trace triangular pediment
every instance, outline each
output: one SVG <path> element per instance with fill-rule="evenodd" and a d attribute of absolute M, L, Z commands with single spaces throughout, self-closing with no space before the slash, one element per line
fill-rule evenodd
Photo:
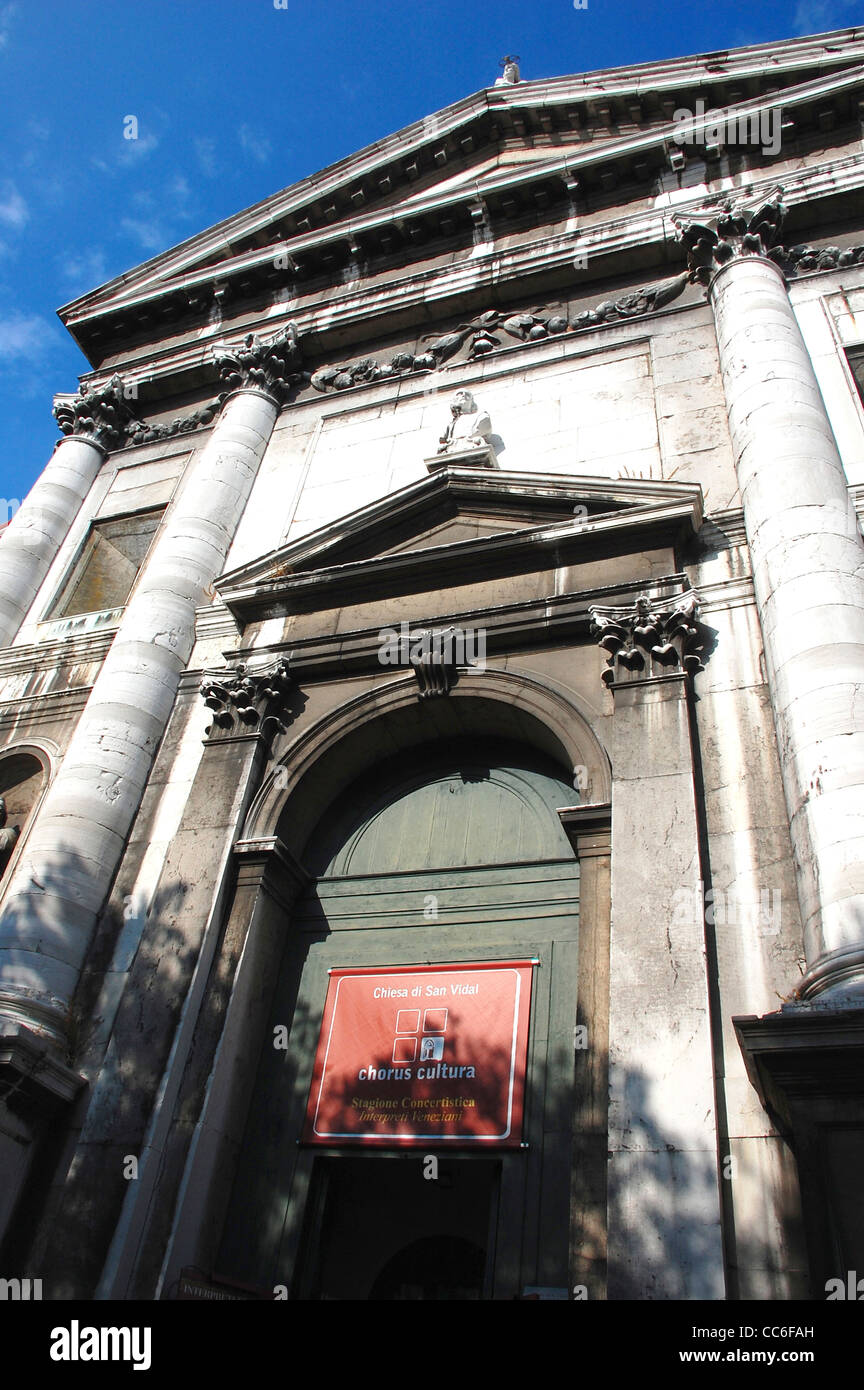
<path fill-rule="evenodd" d="M 268 616 L 291 607 L 292 595 L 306 606 L 312 595 L 326 607 L 335 592 L 351 593 L 379 585 L 435 587 L 442 577 L 495 565 L 506 567 L 527 550 L 599 549 L 622 546 L 621 531 L 666 530 L 693 533 L 702 523 L 702 492 L 698 484 L 645 480 L 621 480 L 451 467 L 331 522 L 317 530 L 223 576 L 215 584 L 221 598 L 239 617 Z"/>
<path fill-rule="evenodd" d="M 263 286 L 301 285 L 310 278 L 378 264 L 397 254 L 413 255 L 438 236 L 486 235 L 529 213 L 560 204 L 565 219 L 575 200 L 621 182 L 649 180 L 667 166 L 677 107 L 702 105 L 742 113 L 780 103 L 787 118 L 809 124 L 832 94 L 852 112 L 864 80 L 864 42 L 859 31 L 845 30 L 832 45 L 828 35 L 570 77 L 561 77 L 486 88 L 275 194 L 65 306 L 60 315 L 85 347 L 97 320 L 152 321 L 152 304 L 167 297 L 171 302 L 154 317 L 171 321 L 209 302 L 218 283 L 234 285 L 241 295 Z"/>

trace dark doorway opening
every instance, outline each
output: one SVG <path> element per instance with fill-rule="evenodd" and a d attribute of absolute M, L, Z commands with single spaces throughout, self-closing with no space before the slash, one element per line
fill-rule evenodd
<path fill-rule="evenodd" d="M 491 1298 L 500 1165 L 497 1161 L 417 1154 L 316 1160 L 308 1211 L 298 1297 L 317 1300 L 465 1301 Z"/>

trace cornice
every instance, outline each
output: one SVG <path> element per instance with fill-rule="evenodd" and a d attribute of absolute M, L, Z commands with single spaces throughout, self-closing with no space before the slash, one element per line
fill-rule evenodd
<path fill-rule="evenodd" d="M 438 631 L 450 625 L 466 630 L 483 628 L 487 652 L 491 656 L 573 640 L 589 642 L 592 637 L 592 608 L 605 599 L 631 605 L 645 588 L 645 578 L 600 588 L 577 590 L 509 604 L 480 606 L 411 618 L 411 632 Z M 381 629 L 392 625 L 383 620 L 375 626 L 258 647 L 240 647 L 224 654 L 227 661 L 287 656 L 293 676 L 301 686 L 345 675 L 357 675 L 370 670 L 392 670 L 381 666 Z M 678 572 L 650 579 L 650 588 L 657 600 L 672 604 L 690 588 L 687 575 Z M 400 612 L 394 608 L 393 621 L 398 625 Z"/>
<path fill-rule="evenodd" d="M 693 502 L 681 502 L 629 509 L 610 515 L 526 528 L 444 545 L 397 553 L 235 587 L 218 583 L 220 593 L 227 606 L 244 621 L 285 615 L 313 604 L 319 607 L 369 599 L 373 594 L 395 588 L 412 592 L 452 585 L 456 575 L 466 582 L 478 579 L 476 571 L 519 563 L 520 556 L 530 554 L 540 565 L 550 553 L 558 564 L 568 555 L 574 563 L 581 552 L 587 561 L 623 533 L 655 531 L 669 536 L 696 528 Z"/>
<path fill-rule="evenodd" d="M 141 286 L 165 272 L 183 276 L 185 269 L 224 251 L 230 261 L 234 259 L 230 239 L 260 233 L 312 198 L 319 201 L 336 192 L 343 184 L 361 180 L 389 160 L 408 156 L 426 145 L 438 145 L 446 164 L 446 138 L 477 117 L 510 114 L 535 108 L 547 114 L 571 107 L 574 101 L 588 108 L 599 105 L 601 128 L 604 105 L 629 94 L 641 97 L 680 90 L 682 83 L 699 83 L 701 93 L 732 78 L 765 77 L 767 72 L 774 81 L 814 66 L 826 69 L 826 75 L 750 101 L 721 103 L 725 109 L 743 114 L 781 104 L 790 107 L 839 92 L 860 80 L 860 74 L 835 71 L 864 61 L 864 45 L 855 37 L 861 31 L 849 30 L 836 34 L 845 41 L 843 51 L 830 53 L 823 40 L 802 44 L 766 46 L 576 76 L 523 82 L 515 86 L 487 88 L 374 144 L 238 214 L 67 305 L 59 312 L 69 325 L 83 320 L 85 306 L 95 307 L 98 297 L 103 308 L 111 295 L 119 303 L 125 302 L 124 287 L 136 283 Z M 654 130 L 585 151 L 576 157 L 586 165 L 621 152 L 634 152 L 668 140 L 672 126 L 663 122 Z M 393 208 L 385 208 L 367 218 L 350 216 L 350 229 L 358 234 L 376 224 L 376 217 L 392 217 Z M 300 236 L 285 243 L 289 250 L 303 251 L 314 241 Z M 257 262 L 255 256 L 236 257 L 236 271 L 247 270 Z M 517 186 L 519 175 L 502 181 L 500 187 Z M 326 228 L 315 233 L 318 244 L 327 239 Z M 494 174 L 486 187 L 490 193 L 497 187 Z M 331 235 L 345 236 L 345 225 Z M 268 248 L 270 259 L 277 247 Z M 447 206 L 446 197 L 436 205 Z"/>
<path fill-rule="evenodd" d="M 374 263 L 389 261 L 393 248 L 416 264 L 415 233 L 422 245 L 430 236 L 478 244 L 477 229 L 483 227 L 481 240 L 494 247 L 496 236 L 513 236 L 515 222 L 529 210 L 536 223 L 537 210 L 560 203 L 559 223 L 582 215 L 596 192 L 604 196 L 620 181 L 650 184 L 656 173 L 669 170 L 669 152 L 675 147 L 682 162 L 687 157 L 675 138 L 681 122 L 666 119 L 626 135 L 606 133 L 603 139 L 586 139 L 579 116 L 561 136 L 570 146 L 549 144 L 548 153 L 536 146 L 531 162 L 502 170 L 495 159 L 485 168 L 465 168 L 465 181 L 455 188 L 435 186 L 437 160 L 448 162 L 447 142 L 468 113 L 506 111 L 516 121 L 520 102 L 530 104 L 530 97 L 499 96 L 496 89 L 451 109 L 441 121 L 433 117 L 413 128 L 439 147 L 424 177 L 432 186 L 363 212 L 352 206 L 341 216 L 334 204 L 317 226 L 285 225 L 281 194 L 231 221 L 233 241 L 252 245 L 232 245 L 217 227 L 214 240 L 206 233 L 59 311 L 71 333 L 92 343 L 100 333 L 122 342 L 133 319 L 146 315 L 149 323 L 200 315 L 218 296 L 220 305 L 239 289 L 241 298 L 272 288 L 289 286 L 294 299 L 304 294 L 304 281 L 323 280 L 322 297 L 332 301 L 334 277 L 341 295 L 347 265 L 355 275 L 378 275 Z M 864 65 L 741 101 L 722 101 L 717 108 L 731 124 L 781 112 L 787 133 L 799 122 L 813 121 L 820 130 L 827 103 L 844 103 L 841 119 L 849 122 L 849 101 L 856 90 L 864 91 Z M 537 121 L 548 123 L 557 107 L 552 95 L 537 105 Z M 697 141 L 711 115 L 692 123 Z M 605 91 L 599 109 L 608 115 L 612 93 Z M 326 184 L 315 185 L 321 202 Z M 648 186 L 643 196 L 647 199 L 658 191 Z"/>
<path fill-rule="evenodd" d="M 488 254 L 465 258 L 445 266 L 431 266 L 379 284 L 358 284 L 356 289 L 343 288 L 336 303 L 330 294 L 312 303 L 286 305 L 284 317 L 269 312 L 258 315 L 231 333 L 271 334 L 289 319 L 295 323 L 305 356 L 320 355 L 328 333 L 351 334 L 361 327 L 368 339 L 375 331 L 375 325 L 396 322 L 407 327 L 445 321 L 456 305 L 469 299 L 495 308 L 530 294 L 530 282 L 554 280 L 585 299 L 593 278 L 610 277 L 610 260 L 664 263 L 672 273 L 684 263 L 684 248 L 676 243 L 676 222 L 731 197 L 756 201 L 776 188 L 777 179 L 751 179 L 713 193 L 704 185 L 694 188 L 692 196 L 669 207 L 644 208 L 625 216 L 586 226 L 579 232 L 560 230 L 499 252 L 491 242 Z M 171 394 L 171 380 L 209 382 L 216 375 L 212 356 L 219 337 L 214 336 L 129 359 L 122 369 L 127 392 L 140 398 Z M 823 168 L 810 168 L 783 180 L 783 201 L 789 215 L 821 199 L 864 193 L 864 157 L 858 154 Z M 110 381 L 115 368 L 86 374 L 81 380 L 92 389 Z M 573 269 L 574 257 L 580 256 L 591 270 L 591 279 Z M 834 267 L 805 264 L 792 273 L 821 273 Z M 336 350 L 317 369 L 346 360 Z"/>
<path fill-rule="evenodd" d="M 0 680 L 17 675 L 56 670 L 58 666 L 84 665 L 103 661 L 115 638 L 117 629 L 116 625 L 111 628 L 70 635 L 57 639 L 0 649 Z"/>
<path fill-rule="evenodd" d="M 216 583 L 221 593 L 256 585 L 271 578 L 318 572 L 332 552 L 360 539 L 390 532 L 394 528 L 418 518 L 418 536 L 429 509 L 468 500 L 474 508 L 486 505 L 491 511 L 511 512 L 550 505 L 571 508 L 575 502 L 586 503 L 597 513 L 607 514 L 617 509 L 622 516 L 644 508 L 681 505 L 690 509 L 694 531 L 702 523 L 702 489 L 698 483 L 637 479 L 621 479 L 503 470 L 481 470 L 449 465 L 430 477 L 422 478 L 329 523 L 265 556 L 223 574 Z"/>

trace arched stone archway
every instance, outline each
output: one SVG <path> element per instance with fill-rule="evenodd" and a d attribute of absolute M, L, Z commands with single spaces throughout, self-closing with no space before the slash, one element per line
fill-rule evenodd
<path fill-rule="evenodd" d="M 592 725 L 590 714 L 578 699 L 551 682 L 524 674 L 489 670 L 483 673 L 466 672 L 448 697 L 419 705 L 414 677 L 400 678 L 343 704 L 287 745 L 250 807 L 243 838 L 250 840 L 277 834 L 292 854 L 301 854 L 306 838 L 328 804 L 350 783 L 382 758 L 404 753 L 433 738 L 492 735 L 522 742 L 556 760 L 576 778 L 578 793 L 571 800 L 604 805 L 611 803 L 611 770 L 608 756 Z"/>
<path fill-rule="evenodd" d="M 530 930 L 478 946 L 476 937 L 458 944 L 434 924 L 425 947 L 393 908 L 390 936 L 379 937 L 372 955 L 381 960 L 537 958 L 538 1039 L 548 1049 L 550 1019 L 554 1020 L 554 1121 L 549 1132 L 567 1136 L 557 1160 L 558 1211 L 548 1245 L 558 1272 L 543 1277 L 563 1286 L 569 1278 L 568 1257 L 578 1245 L 598 1270 L 603 1257 L 607 992 L 608 986 L 610 764 L 587 709 L 559 686 L 530 672 L 465 672 L 448 696 L 420 703 L 414 677 L 401 677 L 347 700 L 283 741 L 278 759 L 243 818 L 242 836 L 233 844 L 236 873 L 200 1017 L 213 1019 L 197 1029 L 198 1042 L 213 1027 L 214 1064 L 196 1131 L 209 1137 L 191 1147 L 182 1180 L 182 1197 L 159 1286 L 170 1289 L 186 1265 L 232 1272 L 221 1232 L 246 1229 L 247 1219 L 231 1213 L 231 1186 L 251 1189 L 273 1179 L 273 1162 L 254 1162 L 252 1180 L 235 1179 L 237 1158 L 248 1146 L 249 1105 L 262 1065 L 274 1060 L 274 1028 L 291 1035 L 277 1101 L 263 1105 L 264 1117 L 289 1110 L 294 1136 L 299 1134 L 326 987 L 326 967 L 316 945 L 329 935 L 305 914 L 303 895 L 320 866 L 310 855 L 310 840 L 338 802 L 376 766 L 400 760 L 408 768 L 428 748 L 489 739 L 521 750 L 530 770 L 555 768 L 544 811 L 555 848 L 547 858 L 568 863 L 586 907 L 577 949 L 573 933 L 554 939 L 574 895 L 562 878 L 548 897 L 558 905 L 543 918 L 543 867 L 502 905 L 532 904 Z M 303 1222 L 313 1196 L 311 1163 L 289 1136 L 276 1161 L 282 1208 L 268 1207 L 252 1220 L 273 1257 L 257 1270 L 233 1269 L 235 1277 L 289 1282 L 299 1268 Z M 503 1172 L 502 1202 L 508 1211 L 526 1199 L 526 1173 L 512 1163 Z M 590 1028 L 595 1047 L 576 1058 L 582 1081 L 573 1087 L 573 1028 Z M 540 1275 L 511 1250 L 510 1281 L 535 1282 Z M 541 1184 L 536 1173 L 530 1182 L 536 1222 Z M 533 1141 L 538 1155 L 544 1149 L 543 1119 Z M 538 1057 L 531 1064 L 539 1077 L 550 1059 Z M 495 924 L 495 902 L 486 904 L 485 918 Z M 577 1188 L 570 1191 L 571 1175 L 579 1169 Z M 222 743 L 219 758 L 230 756 L 230 745 Z M 520 799 L 512 778 L 508 794 Z M 575 1277 L 592 1282 L 580 1267 Z M 359 943 L 364 924 L 355 923 Z"/>

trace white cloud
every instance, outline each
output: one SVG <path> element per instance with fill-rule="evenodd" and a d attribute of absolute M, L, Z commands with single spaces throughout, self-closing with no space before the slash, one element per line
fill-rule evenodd
<path fill-rule="evenodd" d="M 121 226 L 144 250 L 151 251 L 162 250 L 171 244 L 171 238 L 166 232 L 157 218 L 146 219 L 142 218 L 122 218 Z"/>
<path fill-rule="evenodd" d="M 202 173 L 209 178 L 215 177 L 217 171 L 216 150 L 217 146 L 215 139 L 208 137 L 199 137 L 194 140 L 195 153 Z"/>
<path fill-rule="evenodd" d="M 858 0 L 799 0 L 793 22 L 793 31 L 799 34 L 812 34 L 847 27 L 853 19 Z"/>
<path fill-rule="evenodd" d="M 131 139 L 124 138 L 121 130 L 120 135 L 121 143 L 118 155 L 118 162 L 124 165 L 135 163 L 146 157 L 160 143 L 160 136 L 151 130 L 139 131 L 137 138 Z"/>
<path fill-rule="evenodd" d="M 17 3 L 11 3 L 0 7 L 0 51 L 8 45 L 10 33 L 14 20 L 19 8 Z"/>
<path fill-rule="evenodd" d="M 15 228 L 21 228 L 28 220 L 29 214 L 27 204 L 10 181 L 6 181 L 0 190 L 0 223 Z"/>
<path fill-rule="evenodd" d="M 242 124 L 238 131 L 238 138 L 245 153 L 257 162 L 263 164 L 269 161 L 272 151 L 271 141 L 265 136 L 259 134 L 246 124 Z"/>
<path fill-rule="evenodd" d="M 25 315 L 17 312 L 5 317 L 0 317 L 0 359 L 20 359 L 31 360 L 38 359 L 53 342 L 54 334 L 51 327 L 46 321 L 35 315 Z"/>
<path fill-rule="evenodd" d="M 70 286 L 86 290 L 97 287 L 106 281 L 105 254 L 101 248 L 92 248 L 77 255 L 59 257 L 59 265 L 64 279 Z"/>

